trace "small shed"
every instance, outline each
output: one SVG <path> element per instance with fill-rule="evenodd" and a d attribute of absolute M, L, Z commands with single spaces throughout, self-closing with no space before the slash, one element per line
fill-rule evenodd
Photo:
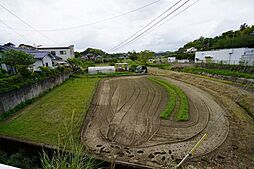
<path fill-rule="evenodd" d="M 176 61 L 176 57 L 168 57 L 168 63 L 172 63 Z"/>
<path fill-rule="evenodd" d="M 90 74 L 105 73 L 111 73 L 115 72 L 115 67 L 113 66 L 102 66 L 100 67 L 88 67 L 88 73 Z"/>

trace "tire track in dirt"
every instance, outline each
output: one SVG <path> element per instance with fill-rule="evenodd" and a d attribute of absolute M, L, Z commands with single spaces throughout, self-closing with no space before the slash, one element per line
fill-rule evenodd
<path fill-rule="evenodd" d="M 196 152 L 195 156 L 203 155 L 212 151 L 220 146 L 227 137 L 229 126 L 228 121 L 225 115 L 225 110 L 217 103 L 213 97 L 206 92 L 194 86 L 175 80 L 168 78 L 164 78 L 182 89 L 186 94 L 190 101 L 190 121 L 184 122 L 176 122 L 172 120 L 165 121 L 160 119 L 159 115 L 164 109 L 167 103 L 167 92 L 163 87 L 143 77 L 123 77 L 119 78 L 115 78 L 103 81 L 100 85 L 97 95 L 95 95 L 96 105 L 92 111 L 93 114 L 88 126 L 82 134 L 82 141 L 90 151 L 106 159 L 113 154 L 117 155 L 118 160 L 133 163 L 151 166 L 157 168 L 165 166 L 165 161 L 169 161 L 173 159 L 180 159 L 191 149 L 206 131 L 210 133 L 207 139 Z M 212 123 L 218 118 L 221 113 L 224 114 L 215 127 L 211 128 Z M 106 95 L 108 96 L 101 96 L 101 94 Z"/>

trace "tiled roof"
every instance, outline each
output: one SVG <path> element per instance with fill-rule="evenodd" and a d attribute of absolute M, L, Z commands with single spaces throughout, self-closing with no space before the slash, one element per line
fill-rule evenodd
<path fill-rule="evenodd" d="M 15 47 L 5 46 L 0 45 L 0 50 L 11 50 L 24 51 L 26 53 L 30 54 L 34 56 L 34 58 L 38 59 L 42 59 L 46 56 L 48 55 L 52 58 L 53 58 L 52 54 L 50 52 L 44 51 L 32 50 L 20 48 Z"/>

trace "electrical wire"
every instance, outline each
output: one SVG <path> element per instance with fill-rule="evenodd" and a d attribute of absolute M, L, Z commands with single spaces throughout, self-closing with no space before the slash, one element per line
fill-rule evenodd
<path fill-rule="evenodd" d="M 147 35 L 156 29 L 168 22 L 176 17 L 187 10 L 188 9 L 194 5 L 201 0 L 197 0 L 185 8 L 181 11 L 171 17 L 167 20 L 160 24 L 155 27 L 141 36 L 136 39 L 128 44 L 129 45 L 133 43 L 138 40 Z"/>
<path fill-rule="evenodd" d="M 137 31 L 132 35 L 119 44 L 110 49 L 110 51 L 120 46 L 129 40 L 136 35 L 141 32 L 147 27 L 153 23 L 155 21 L 165 14 L 178 4 L 183 0 L 180 0 L 178 1 L 174 4 L 171 6 L 166 10 L 151 21 L 139 30 Z"/>
<path fill-rule="evenodd" d="M 9 13 L 14 16 L 24 24 L 29 27 L 34 31 L 38 33 L 45 38 L 49 40 L 54 42 L 55 43 L 60 44 L 60 43 L 50 38 L 42 33 L 36 29 L 31 25 L 18 16 L 10 10 L 1 4 L 0 5 L 3 9 L 4 9 Z"/>
<path fill-rule="evenodd" d="M 143 35 L 145 33 L 152 29 L 153 27 L 157 25 L 161 22 L 167 18 L 182 7 L 183 6 L 189 2 L 191 0 L 188 0 L 186 1 L 174 10 L 168 14 L 158 21 L 143 32 L 138 35 L 130 40 L 131 41 L 126 42 L 118 47 L 116 48 L 114 48 L 110 51 L 115 51 L 123 47 L 124 46 L 125 46 L 135 40 L 139 37 Z"/>
<path fill-rule="evenodd" d="M 157 0 L 155 1 L 154 1 L 141 7 L 134 9 L 130 11 L 128 11 L 124 13 L 117 15 L 107 18 L 103 19 L 93 22 L 85 24 L 78 25 L 74 26 L 66 27 L 51 29 L 37 29 L 38 31 L 45 32 L 63 31 L 74 30 L 72 29 L 77 29 L 89 26 L 94 25 L 108 21 L 124 16 L 135 12 L 143 9 L 147 7 L 155 4 L 161 1 L 162 0 Z M 19 30 L 26 31 L 30 31 L 32 30 L 26 29 L 16 29 Z"/>
<path fill-rule="evenodd" d="M 34 43 L 32 42 L 24 36 L 18 32 L 10 26 L 7 24 L 1 19 L 0 18 L 0 22 L 6 26 L 7 27 L 14 32 L 19 36 L 28 42 L 32 44 Z"/>

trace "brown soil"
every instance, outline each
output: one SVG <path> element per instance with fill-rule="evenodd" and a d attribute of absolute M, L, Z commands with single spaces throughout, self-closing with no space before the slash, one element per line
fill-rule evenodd
<path fill-rule="evenodd" d="M 205 91 L 214 97 L 221 106 L 225 108 L 226 112 L 226 116 L 229 122 L 229 131 L 228 136 L 224 143 L 220 147 L 209 153 L 204 156 L 193 158 L 187 161 L 186 165 L 190 164 L 199 168 L 204 168 L 208 167 L 213 168 L 218 168 L 225 169 L 223 168 L 242 169 L 254 169 L 254 122 L 253 118 L 254 112 L 254 94 L 250 91 L 248 89 L 244 89 L 244 85 L 233 84 L 226 81 L 225 82 L 214 79 L 186 73 L 181 73 L 163 70 L 149 69 L 152 74 L 168 77 L 184 82 L 197 87 Z"/>
<path fill-rule="evenodd" d="M 190 120 L 186 122 L 176 122 L 173 120 L 161 120 L 159 117 L 160 112 L 164 110 L 168 99 L 167 93 L 164 88 L 144 77 L 124 77 L 105 80 L 100 83 L 96 93 L 90 110 L 89 117 L 82 132 L 82 142 L 92 154 L 109 161 L 115 160 L 155 168 L 165 168 L 174 165 L 174 161 L 183 157 L 197 142 L 205 133 L 208 133 L 208 137 L 198 149 L 192 158 L 192 163 L 197 159 L 209 156 L 213 152 L 223 145 L 228 145 L 228 141 L 224 142 L 228 134 L 231 135 L 228 117 L 229 111 L 221 101 L 211 93 L 181 81 L 166 77 L 165 79 L 178 86 L 185 92 L 189 99 L 190 105 Z"/>

